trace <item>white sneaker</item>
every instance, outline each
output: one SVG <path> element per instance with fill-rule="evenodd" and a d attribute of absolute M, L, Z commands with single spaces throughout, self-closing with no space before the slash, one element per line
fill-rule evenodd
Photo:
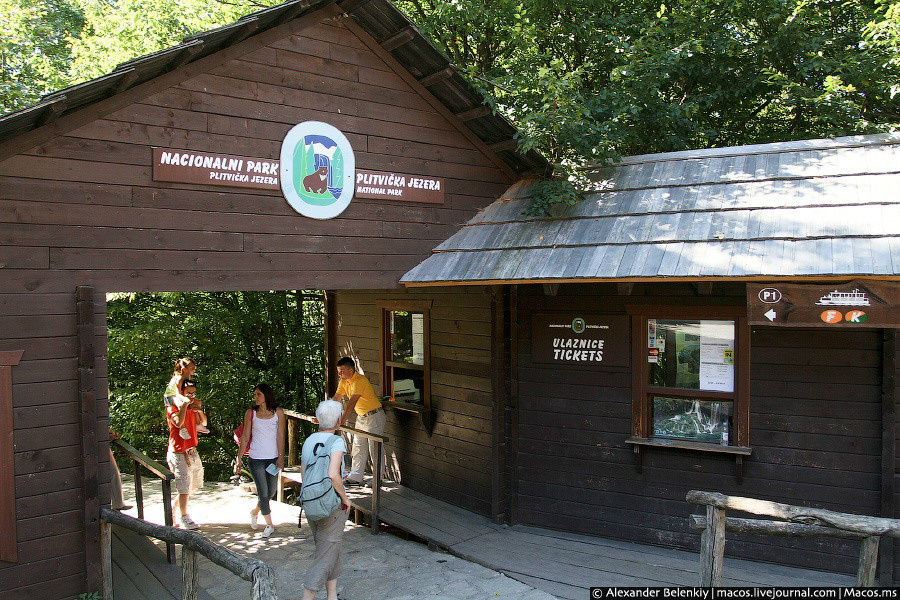
<path fill-rule="evenodd" d="M 187 515 L 181 516 L 181 525 L 183 529 L 196 530 L 201 527 L 195 522 Z"/>
<path fill-rule="evenodd" d="M 259 511 L 250 510 L 250 525 L 252 530 L 257 530 L 261 527 L 258 524 L 258 519 Z"/>
<path fill-rule="evenodd" d="M 274 527 L 270 525 L 267 525 L 263 531 L 261 535 L 263 538 L 267 538 L 271 536 L 274 532 Z"/>

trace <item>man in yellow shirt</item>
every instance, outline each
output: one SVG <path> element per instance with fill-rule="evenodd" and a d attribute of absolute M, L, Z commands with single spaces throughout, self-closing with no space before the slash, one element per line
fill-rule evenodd
<path fill-rule="evenodd" d="M 385 414 L 380 401 L 367 378 L 356 371 L 354 360 L 349 357 L 343 357 L 337 361 L 337 370 L 340 380 L 334 400 L 341 401 L 346 397 L 341 423 L 345 423 L 352 411 L 356 412 L 355 428 L 377 435 L 382 435 L 385 427 Z M 374 464 L 377 459 L 377 450 L 376 441 L 357 435 L 353 439 L 351 471 L 345 482 L 350 485 L 361 485 L 370 453 Z M 379 467 L 383 470 L 383 464 Z"/>

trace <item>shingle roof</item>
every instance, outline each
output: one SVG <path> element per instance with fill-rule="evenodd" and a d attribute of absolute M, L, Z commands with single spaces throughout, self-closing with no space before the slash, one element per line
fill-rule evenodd
<path fill-rule="evenodd" d="M 420 82 L 518 175 L 549 172 L 550 167 L 546 159 L 534 150 L 519 153 L 513 140 L 516 130 L 506 119 L 490 110 L 480 93 L 464 80 L 454 65 L 422 35 L 408 19 L 388 0 L 339 0 L 337 5 L 387 50 Z M 21 110 L 0 116 L 0 143 L 43 125 L 63 115 L 80 109 L 237 43 L 251 36 L 335 3 L 335 0 L 294 0 L 247 15 L 231 24 L 189 36 L 180 44 L 118 65 L 110 74 L 46 95 L 37 103 Z"/>
<path fill-rule="evenodd" d="M 900 133 L 635 156 L 591 174 L 601 190 L 587 195 L 585 200 L 553 219 L 522 216 L 531 183 L 527 180 L 517 183 L 401 279 L 406 285 L 539 281 L 641 280 L 821 276 L 881 276 L 895 278 L 900 274 Z"/>

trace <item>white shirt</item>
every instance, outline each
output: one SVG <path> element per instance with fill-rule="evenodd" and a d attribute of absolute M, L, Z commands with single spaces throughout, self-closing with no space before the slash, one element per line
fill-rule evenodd
<path fill-rule="evenodd" d="M 252 418 L 252 434 L 249 451 L 250 458 L 257 459 L 272 459 L 278 457 L 277 441 L 278 425 L 278 413 L 276 411 L 273 417 L 267 419 L 259 418 L 256 411 L 253 411 Z"/>

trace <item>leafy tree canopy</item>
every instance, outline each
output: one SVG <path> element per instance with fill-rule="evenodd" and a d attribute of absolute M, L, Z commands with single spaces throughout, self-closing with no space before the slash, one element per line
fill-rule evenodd
<path fill-rule="evenodd" d="M 397 5 L 464 71 L 490 102 L 520 127 L 522 149 L 536 147 L 571 175 L 578 167 L 622 155 L 883 131 L 900 123 L 900 2 L 885 0 L 578 0 L 397 0 Z M 42 91 L 102 74 L 122 61 L 172 45 L 189 33 L 230 22 L 243 14 L 276 2 L 243 0 L 184 0 L 176 3 L 159 0 L 54 0 L 35 9 L 23 0 L 0 0 L 4 30 L 10 33 L 0 44 L 4 56 L 0 101 L 7 111 L 29 103 Z"/>

